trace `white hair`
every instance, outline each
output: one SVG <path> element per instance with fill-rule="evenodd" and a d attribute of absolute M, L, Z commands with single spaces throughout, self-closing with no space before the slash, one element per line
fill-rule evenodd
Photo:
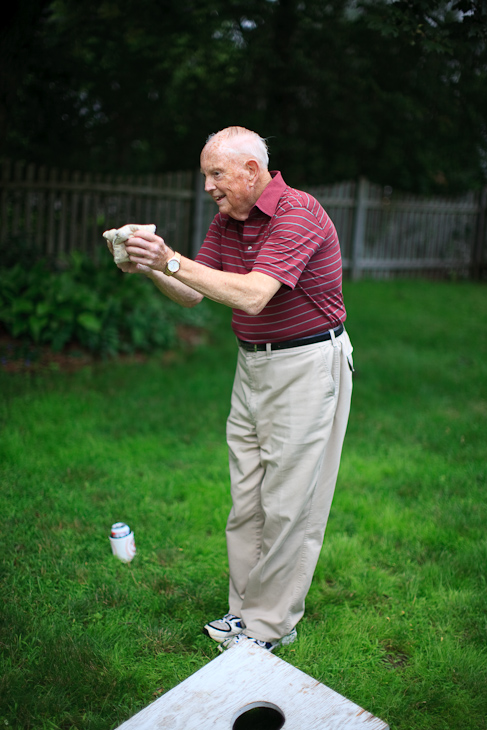
<path fill-rule="evenodd" d="M 209 135 L 205 143 L 208 144 L 215 140 L 216 137 L 222 137 L 225 141 L 225 148 L 237 155 L 245 155 L 257 160 L 263 168 L 267 169 L 269 162 L 269 154 L 266 140 L 258 135 L 257 133 L 240 126 L 232 126 Z"/>

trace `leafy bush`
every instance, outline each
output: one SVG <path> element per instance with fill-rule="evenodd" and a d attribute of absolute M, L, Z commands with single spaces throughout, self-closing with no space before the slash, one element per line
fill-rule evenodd
<path fill-rule="evenodd" d="M 9 268 L 0 268 L 0 322 L 9 334 L 16 338 L 26 339 L 40 345 L 49 345 L 54 351 L 60 351 L 67 345 L 75 342 L 96 354 L 104 356 L 137 351 L 147 352 L 165 349 L 174 345 L 177 339 L 177 324 L 183 323 L 201 327 L 209 324 L 209 310 L 204 303 L 195 309 L 185 309 L 167 299 L 143 276 L 125 275 L 116 268 L 110 258 L 96 263 L 84 255 L 73 253 L 63 268 L 53 269 L 43 259 L 28 267 L 20 262 Z"/>

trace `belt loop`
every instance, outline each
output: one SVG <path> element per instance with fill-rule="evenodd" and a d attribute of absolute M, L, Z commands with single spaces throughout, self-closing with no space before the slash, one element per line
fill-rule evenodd
<path fill-rule="evenodd" d="M 267 358 L 270 358 L 272 350 L 272 346 L 271 343 L 266 343 L 266 352 Z"/>
<path fill-rule="evenodd" d="M 336 338 L 335 334 L 334 329 L 330 329 L 329 331 L 333 347 L 335 348 L 339 346 L 337 344 L 336 342 Z"/>

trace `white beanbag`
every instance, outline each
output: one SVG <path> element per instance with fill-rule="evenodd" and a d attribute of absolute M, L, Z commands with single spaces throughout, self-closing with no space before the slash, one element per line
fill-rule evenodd
<path fill-rule="evenodd" d="M 128 224 L 119 229 L 111 229 L 104 232 L 103 237 L 112 243 L 114 260 L 116 264 L 122 263 L 131 261 L 126 251 L 125 243 L 132 235 L 136 230 L 145 230 L 151 233 L 155 233 L 156 227 L 154 224 L 141 225 L 135 224 Z"/>

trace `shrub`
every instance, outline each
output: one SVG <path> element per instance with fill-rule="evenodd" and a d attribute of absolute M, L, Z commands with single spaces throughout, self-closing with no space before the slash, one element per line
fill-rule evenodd
<path fill-rule="evenodd" d="M 122 274 L 109 257 L 95 263 L 85 255 L 73 253 L 62 268 L 53 268 L 44 260 L 39 260 L 29 267 L 19 262 L 8 268 L 0 268 L 0 322 L 11 336 L 22 339 L 60 351 L 68 344 L 77 343 L 95 354 L 104 356 L 139 351 L 148 352 L 166 349 L 175 345 L 177 325 L 183 323 L 201 327 L 209 324 L 210 311 L 204 302 L 197 309 L 185 309 L 167 299 L 143 276 Z"/>

